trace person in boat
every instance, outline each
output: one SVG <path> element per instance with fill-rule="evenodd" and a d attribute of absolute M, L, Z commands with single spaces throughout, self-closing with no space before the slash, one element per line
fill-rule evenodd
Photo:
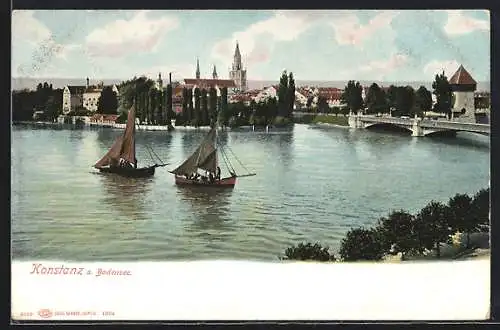
<path fill-rule="evenodd" d="M 211 171 L 209 174 L 209 181 L 210 183 L 214 183 L 215 179 L 215 177 Z"/>
<path fill-rule="evenodd" d="M 134 167 L 131 163 L 126 160 L 122 158 L 120 158 L 119 163 L 120 167 L 128 168 L 132 168 Z"/>
<path fill-rule="evenodd" d="M 215 178 L 218 182 L 220 180 L 221 172 L 221 170 L 219 166 L 217 166 Z"/>

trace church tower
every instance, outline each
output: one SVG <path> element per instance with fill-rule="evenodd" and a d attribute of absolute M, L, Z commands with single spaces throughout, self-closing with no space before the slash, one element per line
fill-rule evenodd
<path fill-rule="evenodd" d="M 214 65 L 213 71 L 212 78 L 216 80 L 218 79 L 217 71 L 216 70 L 216 66 Z"/>
<path fill-rule="evenodd" d="M 200 71 L 199 60 L 197 57 L 197 62 L 196 75 L 196 79 L 200 79 Z"/>
<path fill-rule="evenodd" d="M 158 78 L 156 82 L 156 87 L 158 90 L 162 90 L 163 86 L 163 82 L 162 80 L 161 73 L 159 73 Z"/>
<path fill-rule="evenodd" d="M 241 91 L 245 91 L 247 88 L 247 83 L 246 70 L 243 70 L 242 60 L 238 42 L 237 41 L 233 60 L 232 69 L 229 74 L 231 80 L 234 80 L 237 90 Z"/>

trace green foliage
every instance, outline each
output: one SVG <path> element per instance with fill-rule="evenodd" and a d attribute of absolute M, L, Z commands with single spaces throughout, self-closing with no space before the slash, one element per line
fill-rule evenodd
<path fill-rule="evenodd" d="M 12 121 L 29 121 L 33 120 L 33 115 L 36 108 L 36 96 L 34 91 L 25 90 L 21 91 L 12 91 Z"/>
<path fill-rule="evenodd" d="M 387 112 L 388 108 L 387 99 L 384 91 L 374 82 L 369 88 L 366 98 L 365 103 L 367 107 L 367 113 L 372 114 Z"/>
<path fill-rule="evenodd" d="M 450 218 L 450 211 L 446 204 L 434 201 L 432 201 L 422 209 L 420 211 L 416 217 L 416 229 L 419 234 L 419 238 L 421 246 L 429 250 L 435 248 L 438 257 L 440 257 L 440 243 L 451 243 L 450 235 L 452 234 L 449 223 L 448 222 Z"/>
<path fill-rule="evenodd" d="M 415 102 L 415 94 L 414 89 L 410 86 L 404 86 L 406 87 L 399 86 L 401 87 L 396 87 L 395 92 L 395 101 L 396 115 L 401 116 L 401 115 L 412 116 L 413 114 L 413 109 Z"/>
<path fill-rule="evenodd" d="M 321 113 L 328 113 L 329 111 L 329 106 L 325 97 L 321 96 L 318 97 L 317 106 L 317 111 Z"/>
<path fill-rule="evenodd" d="M 472 205 L 471 204 L 472 213 L 474 214 L 473 218 L 478 225 L 478 228 L 482 231 L 489 229 L 490 219 L 490 189 L 488 188 L 486 189 L 482 189 L 475 194 L 473 198 Z"/>
<path fill-rule="evenodd" d="M 117 113 L 118 105 L 118 99 L 116 94 L 113 90 L 111 86 L 105 86 L 102 91 L 97 103 L 97 110 L 96 112 L 100 114 L 115 114 Z"/>
<path fill-rule="evenodd" d="M 166 106 L 165 115 L 165 124 L 170 125 L 171 125 L 171 120 L 175 117 L 175 113 L 173 111 L 173 92 L 172 85 L 168 83 L 165 95 L 166 100 L 165 101 Z"/>
<path fill-rule="evenodd" d="M 313 244 L 311 243 L 300 243 L 296 246 L 289 247 L 285 251 L 285 259 L 290 260 L 301 260 L 324 261 L 335 261 L 335 256 L 329 253 L 329 247 L 323 247 L 318 243 Z"/>
<path fill-rule="evenodd" d="M 404 258 L 407 253 L 414 252 L 423 252 L 423 247 L 421 246 L 416 228 L 416 224 L 415 217 L 406 211 L 402 210 L 392 211 L 387 218 L 384 217 L 380 218 L 376 230 L 380 235 L 383 249 L 392 253 L 401 253 L 403 258 Z"/>
<path fill-rule="evenodd" d="M 346 104 L 350 111 L 356 113 L 363 108 L 362 87 L 359 82 L 357 82 L 350 80 L 345 87 L 341 97 L 342 102 Z"/>
<path fill-rule="evenodd" d="M 282 126 L 286 126 L 292 123 L 292 122 L 289 118 L 280 116 L 277 116 L 274 120 L 274 125 L 278 127 Z"/>
<path fill-rule="evenodd" d="M 201 94 L 200 99 L 201 97 L 200 105 L 201 103 L 201 108 L 200 113 L 201 111 L 201 117 L 200 115 L 201 121 L 200 126 L 207 126 L 211 123 L 209 122 L 208 103 L 207 90 L 203 89 L 202 88 L 200 92 Z"/>
<path fill-rule="evenodd" d="M 281 76 L 279 85 L 277 93 L 278 95 L 278 116 L 285 117 L 287 116 L 288 110 L 288 100 L 289 102 L 288 95 L 288 87 L 289 89 L 288 80 L 288 76 L 286 70 L 284 70 Z"/>
<path fill-rule="evenodd" d="M 227 87 L 225 87 L 221 89 L 221 93 L 220 106 L 219 117 L 220 123 L 224 126 L 228 126 L 229 124 L 229 118 L 231 117 L 229 112 L 228 103 L 228 91 Z"/>
<path fill-rule="evenodd" d="M 441 74 L 435 76 L 435 79 L 432 85 L 433 90 L 433 94 L 436 95 L 436 102 L 434 106 L 434 111 L 440 113 L 444 113 L 451 117 L 452 99 L 452 94 L 451 87 L 446 76 L 443 71 Z"/>
<path fill-rule="evenodd" d="M 118 112 L 128 111 L 132 105 L 135 99 L 137 99 L 136 109 L 137 117 L 139 117 L 142 123 L 146 118 L 145 110 L 146 104 L 146 97 L 143 93 L 148 93 L 155 85 L 154 81 L 144 76 L 139 77 L 135 77 L 132 79 L 122 82 L 118 87 L 120 97 L 118 99 Z"/>
<path fill-rule="evenodd" d="M 217 92 L 215 88 L 211 87 L 209 91 L 209 123 L 211 127 L 215 127 L 217 121 L 218 115 L 218 110 L 217 106 L 218 102 Z"/>
<path fill-rule="evenodd" d="M 415 104 L 418 109 L 418 113 L 417 113 L 422 119 L 423 115 L 423 112 L 431 111 L 432 107 L 432 93 L 423 86 L 420 86 L 415 95 Z"/>
<path fill-rule="evenodd" d="M 345 238 L 341 240 L 341 245 L 339 253 L 343 261 L 348 261 L 369 260 L 373 261 L 382 259 L 384 255 L 383 242 L 378 232 L 373 229 L 367 229 L 360 227 L 362 228 L 355 228 L 348 231 Z"/>
<path fill-rule="evenodd" d="M 290 72 L 289 75 L 288 79 L 287 98 L 287 110 L 286 117 L 290 119 L 293 117 L 293 113 L 295 101 L 295 89 L 296 91 L 294 77 L 292 72 Z"/>
<path fill-rule="evenodd" d="M 200 126 L 202 118 L 201 109 L 201 92 L 199 88 L 195 88 L 194 91 L 194 109 L 193 118 L 191 121 L 191 125 L 196 127 Z"/>
<path fill-rule="evenodd" d="M 472 212 L 472 198 L 466 194 L 457 194 L 448 201 L 448 205 L 450 212 L 450 217 L 448 221 L 451 229 L 454 231 L 464 232 L 467 236 L 466 248 L 469 248 L 470 242 L 470 234 L 478 229 L 478 224 L 476 221 L 474 212 Z"/>

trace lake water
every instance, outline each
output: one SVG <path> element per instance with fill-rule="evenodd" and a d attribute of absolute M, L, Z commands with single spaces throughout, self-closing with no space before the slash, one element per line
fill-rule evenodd
<path fill-rule="evenodd" d="M 207 131 L 137 132 L 137 149 L 139 165 L 152 164 L 145 145 L 151 146 L 160 157 L 172 165 L 157 169 L 154 177 L 147 179 L 126 179 L 112 175 L 99 174 L 91 167 L 108 149 L 121 131 L 109 129 L 59 130 L 12 127 L 12 251 L 14 259 L 38 259 L 90 261 L 221 259 L 277 260 L 287 247 L 303 241 L 318 241 L 331 247 L 331 251 L 337 253 L 342 238 L 351 227 L 370 226 L 392 209 L 403 209 L 416 212 L 432 199 L 445 202 L 457 192 L 472 194 L 488 185 L 490 164 L 489 137 L 463 133 L 454 138 L 415 138 L 399 133 L 387 133 L 341 128 L 315 128 L 305 125 L 295 125 L 293 130 L 285 132 L 269 132 L 229 131 L 220 134 L 221 140 L 228 145 L 246 167 L 258 175 L 239 179 L 234 190 L 222 192 L 193 190 L 175 186 L 173 175 L 167 172 L 182 162 L 196 147 Z M 233 161 L 238 173 L 245 172 Z"/>

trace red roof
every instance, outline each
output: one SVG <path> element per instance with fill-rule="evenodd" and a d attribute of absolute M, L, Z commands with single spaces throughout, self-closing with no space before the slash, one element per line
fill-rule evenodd
<path fill-rule="evenodd" d="M 199 87 L 200 88 L 208 88 L 218 86 L 218 87 L 222 87 L 235 88 L 236 86 L 234 81 L 229 79 L 184 79 L 184 83 L 187 85 L 195 85 Z"/>
<path fill-rule="evenodd" d="M 477 83 L 465 69 L 461 64 L 459 68 L 454 75 L 450 78 L 449 83 L 455 85 L 476 85 Z"/>

